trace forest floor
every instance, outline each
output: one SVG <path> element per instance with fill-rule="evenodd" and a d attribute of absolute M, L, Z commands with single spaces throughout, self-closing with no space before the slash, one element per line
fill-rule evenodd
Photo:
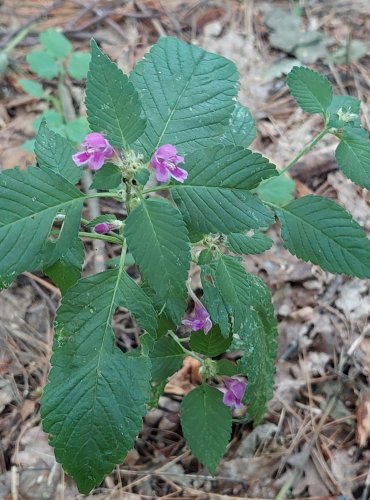
<path fill-rule="evenodd" d="M 279 228 L 275 226 L 269 234 L 275 242 L 273 248 L 262 256 L 245 256 L 246 268 L 260 276 L 271 288 L 279 322 L 279 348 L 274 396 L 262 424 L 257 427 L 236 425 L 233 430 L 233 439 L 215 477 L 211 477 L 191 455 L 182 436 L 178 416 L 180 400 L 198 381 L 197 365 L 188 357 L 183 368 L 167 385 L 158 410 L 149 412 L 134 449 L 120 466 L 87 498 L 102 499 L 212 499 L 243 498 L 370 499 L 370 330 L 368 326 L 370 311 L 369 282 L 329 274 L 290 255 L 281 244 Z M 346 93 L 361 98 L 363 127 L 370 129 L 370 0 L 242 1 L 161 0 L 121 1 L 61 0 L 57 1 L 5 0 L 0 4 L 0 50 L 26 27 L 27 35 L 8 53 L 9 65 L 0 80 L 0 169 L 32 164 L 33 156 L 22 149 L 22 143 L 33 137 L 32 122 L 45 108 L 45 103 L 25 94 L 18 83 L 20 77 L 32 78 L 24 57 L 38 42 L 38 33 L 49 27 L 60 28 L 78 50 L 86 50 L 93 36 L 126 73 L 160 35 L 172 35 L 232 59 L 241 73 L 240 101 L 249 107 L 256 120 L 258 133 L 252 149 L 261 152 L 279 167 L 283 167 L 320 129 L 320 117 L 304 115 L 289 95 L 282 71 L 291 65 L 294 57 L 326 75 L 333 84 L 337 93 Z M 53 334 L 52 327 L 60 292 L 41 274 L 23 273 L 10 288 L 0 294 L 0 499 L 82 499 L 71 480 L 64 476 L 41 429 L 39 410 L 39 396 L 46 381 Z M 356 187 L 339 172 L 334 160 L 335 140 L 330 138 L 301 160 L 292 172 L 297 196 L 314 193 L 336 199 L 370 234 L 370 197 L 367 191 Z M 267 19 L 280 19 L 283 28 L 294 6 L 301 6 L 301 30 L 320 32 L 319 42 L 287 54 L 275 46 L 282 46 Z M 137 343 L 139 331 L 126 314 L 115 315 L 114 324 L 117 340 L 128 347 Z M 83 112 L 83 84 L 70 81 L 69 85 L 77 115 Z M 84 273 L 98 265 L 95 248 L 89 246 Z M 116 211 L 115 202 L 104 202 L 99 209 L 105 212 Z M 283 9 L 285 13 L 270 12 L 273 8 Z M 106 258 L 115 256 L 103 248 Z"/>

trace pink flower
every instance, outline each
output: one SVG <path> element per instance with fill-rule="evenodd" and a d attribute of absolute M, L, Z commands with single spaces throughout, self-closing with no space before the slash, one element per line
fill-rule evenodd
<path fill-rule="evenodd" d="M 184 163 L 184 157 L 178 155 L 176 147 L 170 144 L 166 144 L 159 147 L 154 153 L 150 161 L 150 165 L 154 168 L 156 177 L 159 182 L 168 182 L 169 178 L 172 177 L 176 180 L 182 183 L 184 182 L 188 175 L 187 171 L 177 166 L 179 165 L 177 164 Z"/>
<path fill-rule="evenodd" d="M 239 377 L 232 377 L 224 380 L 225 388 L 220 389 L 224 394 L 223 399 L 223 403 L 228 406 L 232 408 L 239 409 L 244 406 L 242 402 L 245 392 L 247 383 L 243 378 Z"/>
<path fill-rule="evenodd" d="M 72 156 L 73 160 L 78 167 L 87 163 L 90 170 L 99 170 L 103 165 L 106 159 L 112 158 L 114 155 L 114 151 L 112 147 L 102 134 L 95 132 L 86 135 L 84 142 L 80 145 L 85 149 L 82 151 L 77 153 Z"/>
<path fill-rule="evenodd" d="M 200 301 L 196 301 L 193 313 L 183 320 L 182 321 L 182 325 L 190 326 L 192 331 L 203 330 L 206 335 L 212 327 L 212 322 L 209 314 L 205 307 L 201 303 Z"/>
<path fill-rule="evenodd" d="M 99 223 L 94 227 L 94 231 L 97 233 L 101 234 L 105 234 L 112 230 L 118 229 L 121 225 L 121 221 L 117 220 L 118 221 L 109 222 L 105 222 Z"/>

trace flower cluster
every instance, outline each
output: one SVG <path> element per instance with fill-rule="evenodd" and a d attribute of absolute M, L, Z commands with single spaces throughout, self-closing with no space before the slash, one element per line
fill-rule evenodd
<path fill-rule="evenodd" d="M 206 335 L 212 327 L 212 322 L 209 314 L 205 307 L 201 303 L 199 300 L 195 304 L 193 313 L 181 321 L 183 325 L 191 327 L 191 331 L 196 331 L 203 330 Z"/>
<path fill-rule="evenodd" d="M 156 180 L 166 183 L 172 177 L 176 180 L 182 183 L 186 180 L 188 173 L 187 171 L 177 166 L 185 162 L 184 157 L 177 154 L 177 148 L 169 143 L 158 148 L 154 153 L 150 161 L 150 165 L 155 171 Z"/>
<path fill-rule="evenodd" d="M 78 152 L 72 156 L 73 160 L 77 166 L 79 166 L 87 164 L 90 170 L 100 170 L 106 160 L 112 158 L 115 154 L 112 147 L 102 134 L 95 132 L 86 135 L 84 142 L 80 145 L 83 147 L 83 151 Z"/>
<path fill-rule="evenodd" d="M 239 377 L 232 377 L 224 380 L 225 388 L 220 389 L 224 394 L 223 399 L 223 403 L 228 406 L 232 408 L 239 409 L 244 407 L 242 400 L 244 396 L 246 388 L 246 382 L 243 378 Z"/>

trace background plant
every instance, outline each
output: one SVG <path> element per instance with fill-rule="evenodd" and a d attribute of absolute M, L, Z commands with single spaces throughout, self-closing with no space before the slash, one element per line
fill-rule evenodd
<path fill-rule="evenodd" d="M 334 134 L 340 141 L 336 151 L 337 162 L 347 176 L 365 188 L 369 186 L 369 145 L 367 132 L 360 127 L 358 100 L 347 96 L 334 96 L 329 80 L 306 68 L 294 68 L 287 79 L 290 91 L 304 111 L 322 115 L 323 129 L 280 173 L 266 158 L 247 149 L 255 133 L 249 111 L 236 102 L 238 74 L 234 65 L 223 58 L 171 38 L 162 38 L 127 77 L 93 44 L 85 101 L 91 130 L 103 133 L 118 155 L 95 174 L 94 182 L 100 193 L 88 196 L 76 188 L 81 172 L 72 161 L 73 150 L 68 141 L 42 124 L 35 147 L 38 166 L 22 172 L 16 169 L 1 174 L 0 249 L 3 256 L 0 266 L 4 286 L 24 270 L 42 269 L 60 287 L 64 295 L 55 324 L 56 334 L 49 381 L 42 399 L 42 418 L 57 458 L 76 481 L 81 492 L 88 492 L 131 448 L 149 401 L 155 402 L 167 377 L 180 368 L 184 355 L 192 355 L 202 362 L 203 383 L 184 398 L 182 405 L 182 423 L 185 436 L 193 452 L 213 474 L 231 435 L 232 413 L 223 403 L 219 389 L 225 376 L 248 377 L 245 399 L 249 419 L 260 422 L 272 393 L 277 329 L 269 291 L 260 279 L 246 272 L 238 255 L 265 251 L 272 243 L 262 231 L 279 219 L 285 246 L 290 252 L 327 270 L 367 279 L 370 275 L 370 244 L 361 228 L 342 207 L 323 197 L 311 195 L 289 202 L 272 200 L 265 187 L 281 176 L 328 134 Z M 111 197 L 124 205 L 127 216 L 111 234 L 88 233 L 93 237 L 121 245 L 120 263 L 112 270 L 79 279 L 83 258 L 80 225 L 90 228 L 113 219 L 103 216 L 93 221 L 80 220 L 83 201 L 91 196 Z M 186 340 L 176 331 L 186 312 L 190 261 L 200 269 L 203 292 L 201 299 L 215 325 L 207 335 L 197 330 Z M 173 144 L 184 157 L 188 177 L 182 185 L 173 181 L 162 186 L 146 187 L 149 171 L 146 164 L 162 144 Z M 139 349 L 123 354 L 114 344 L 111 323 L 116 307 L 128 308 L 144 331 Z M 140 270 L 142 281 L 137 285 L 123 269 L 128 249 Z M 244 353 L 237 363 L 217 360 L 222 353 L 241 349 Z M 14 252 L 14 246 L 29 249 L 26 253 Z"/>
<path fill-rule="evenodd" d="M 89 52 L 81 51 L 74 51 L 71 43 L 62 33 L 52 28 L 49 28 L 39 34 L 39 40 L 41 47 L 33 50 L 26 57 L 30 70 L 40 78 L 43 83 L 30 79 L 20 78 L 19 83 L 24 91 L 47 104 L 47 109 L 35 119 L 32 126 L 36 134 L 43 119 L 50 129 L 66 137 L 75 144 L 81 142 L 88 131 L 88 125 L 85 117 L 70 119 L 65 104 L 71 99 L 66 84 L 66 79 L 82 80 L 86 78 L 91 57 Z M 23 147 L 28 151 L 34 152 L 35 139 L 30 139 L 24 143 Z"/>

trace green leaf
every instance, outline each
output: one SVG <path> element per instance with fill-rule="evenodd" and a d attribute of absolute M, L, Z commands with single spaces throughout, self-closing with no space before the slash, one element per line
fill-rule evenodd
<path fill-rule="evenodd" d="M 322 75 L 306 67 L 294 67 L 288 75 L 288 84 L 290 92 L 302 109 L 306 112 L 312 114 L 319 113 L 325 117 L 327 111 L 332 101 L 332 87 L 328 79 Z"/>
<path fill-rule="evenodd" d="M 67 139 L 49 129 L 45 122 L 42 122 L 36 138 L 35 148 L 36 160 L 39 166 L 50 169 L 62 176 L 71 183 L 75 184 L 80 180 L 82 173 L 82 169 L 77 167 L 73 161 L 72 158 L 74 151 L 71 145 Z"/>
<path fill-rule="evenodd" d="M 370 278 L 370 242 L 361 228 L 344 209 L 330 200 L 319 196 L 309 195 L 296 200 L 276 211 L 281 222 L 282 235 L 286 248 L 294 255 L 304 260 L 319 265 L 325 270 L 334 273 L 340 273 L 361 278 Z"/>
<path fill-rule="evenodd" d="M 270 179 L 264 183 L 262 183 L 256 190 L 260 198 L 264 201 L 278 205 L 282 206 L 288 203 L 294 199 L 295 182 L 288 174 L 284 174 L 274 178 Z"/>
<path fill-rule="evenodd" d="M 202 270 L 202 280 L 203 292 L 202 301 L 210 315 L 213 322 L 219 325 L 221 333 L 224 337 L 228 338 L 230 333 L 231 325 L 229 317 L 228 309 L 226 308 L 219 291 L 207 281 L 203 277 L 208 273 L 204 270 L 209 268 L 206 265 Z"/>
<path fill-rule="evenodd" d="M 218 326 L 214 325 L 210 331 L 206 334 L 202 331 L 193 332 L 190 339 L 190 346 L 192 350 L 205 355 L 209 357 L 215 357 L 225 352 L 231 344 L 232 336 L 227 337 L 223 336 Z"/>
<path fill-rule="evenodd" d="M 272 303 L 270 290 L 266 286 L 257 276 L 246 275 L 246 286 L 248 293 L 245 300 L 248 304 L 247 313 L 247 320 L 243 328 L 238 334 L 239 338 L 237 348 L 245 351 L 237 366 L 238 373 L 248 375 L 248 384 L 244 400 L 247 405 L 248 413 L 257 425 L 261 421 L 266 410 L 266 406 L 273 394 L 276 355 L 277 351 L 277 324 Z"/>
<path fill-rule="evenodd" d="M 39 99 L 45 98 L 45 95 L 44 90 L 41 84 L 32 80 L 28 79 L 19 79 L 18 82 L 21 86 L 24 91 L 30 95 Z"/>
<path fill-rule="evenodd" d="M 230 376 L 231 377 L 240 374 L 240 370 L 237 364 L 225 359 L 221 359 L 221 360 L 216 361 L 216 366 L 217 374 L 220 375 Z"/>
<path fill-rule="evenodd" d="M 152 379 L 155 381 L 160 381 L 169 377 L 181 368 L 184 357 L 184 352 L 178 344 L 171 337 L 163 336 L 154 344 L 154 348 L 149 354 L 152 366 Z"/>
<path fill-rule="evenodd" d="M 178 324 L 183 314 L 186 304 L 186 289 L 185 285 L 188 275 L 190 256 L 190 249 L 187 231 L 180 213 L 166 201 L 155 199 L 142 200 L 140 205 L 130 212 L 125 225 L 125 234 L 129 248 L 144 277 L 149 284 L 166 304 L 171 318 Z"/>
<path fill-rule="evenodd" d="M 111 144 L 119 148 L 126 147 L 134 142 L 143 132 L 147 122 L 141 117 L 142 109 L 137 92 L 128 78 L 106 55 L 102 53 L 94 40 L 91 41 L 92 57 L 87 79 L 86 92 L 86 103 L 88 119 L 91 130 L 104 133 Z"/>
<path fill-rule="evenodd" d="M 271 248 L 273 241 L 263 233 L 257 232 L 251 236 L 247 236 L 243 234 L 233 233 L 227 236 L 226 246 L 234 252 L 238 254 L 246 254 L 244 255 L 262 253 Z"/>
<path fill-rule="evenodd" d="M 26 57 L 27 62 L 31 70 L 42 78 L 48 79 L 52 79 L 59 75 L 60 69 L 55 61 L 47 52 L 39 50 L 32 50 Z"/>
<path fill-rule="evenodd" d="M 69 206 L 65 209 L 65 217 L 56 242 L 48 241 L 45 248 L 44 247 L 43 258 L 44 266 L 48 267 L 52 265 L 57 261 L 64 258 L 64 256 L 69 250 L 74 241 L 78 238 L 81 216 L 83 205 L 83 200 L 81 199 L 79 203 L 75 203 Z"/>
<path fill-rule="evenodd" d="M 0 175 L 0 276 L 14 276 L 26 270 L 40 269 L 42 265 L 42 251 L 57 212 L 61 210 L 67 210 L 71 205 L 80 206 L 82 200 L 85 196 L 64 178 L 51 170 L 31 167 L 24 171 L 13 169 L 6 171 Z"/>
<path fill-rule="evenodd" d="M 61 258 L 48 267 L 45 267 L 43 271 L 55 284 L 61 291 L 63 296 L 69 288 L 74 285 L 81 275 L 82 266 L 84 261 L 84 246 L 80 239 L 76 239 L 73 244 L 71 244 L 69 249 L 61 256 Z"/>
<path fill-rule="evenodd" d="M 181 422 L 184 436 L 192 452 L 199 461 L 206 466 L 212 475 L 215 475 L 217 466 L 226 450 L 227 445 L 231 436 L 232 424 L 231 413 L 229 408 L 222 403 L 222 393 L 215 388 L 204 384 L 194 389 L 186 395 L 181 404 Z"/>
<path fill-rule="evenodd" d="M 365 188 L 370 189 L 370 143 L 367 137 L 359 137 L 358 135 L 347 130 L 340 134 L 340 141 L 335 154 L 337 162 L 343 172 L 347 177 L 360 186 Z"/>
<path fill-rule="evenodd" d="M 91 54 L 88 52 L 83 52 L 77 51 L 72 54 L 68 61 L 67 66 L 67 71 L 71 77 L 77 80 L 81 80 L 86 78 L 88 73 L 90 61 L 91 61 Z"/>
<path fill-rule="evenodd" d="M 68 54 L 72 50 L 72 46 L 68 39 L 60 32 L 52 28 L 49 28 L 40 34 L 40 42 L 46 52 L 52 57 L 58 60 L 63 60 Z"/>
<path fill-rule="evenodd" d="M 82 279 L 69 289 L 63 300 L 56 319 L 56 337 L 48 382 L 41 400 L 41 411 L 44 431 L 49 433 L 49 442 L 54 448 L 57 461 L 63 465 L 65 471 L 75 479 L 80 492 L 86 494 L 102 481 L 103 477 L 112 470 L 115 464 L 120 463 L 131 448 L 141 426 L 150 389 L 150 363 L 147 357 L 126 355 L 116 347 L 111 324 L 113 315 L 117 307 L 124 307 L 131 310 L 144 327 L 155 329 L 155 313 L 143 291 L 120 269 L 108 271 Z"/>
<path fill-rule="evenodd" d="M 260 200 L 249 192 L 253 188 L 257 187 L 261 180 L 277 175 L 276 167 L 261 155 L 237 146 L 218 146 L 208 148 L 187 157 L 186 166 L 188 177 L 184 184 L 174 186 L 171 190 L 174 200 L 183 214 L 185 222 L 191 227 L 192 232 L 213 233 L 219 233 L 242 232 L 251 228 L 265 227 L 273 223 L 273 216 L 270 210 L 262 204 Z"/>
<path fill-rule="evenodd" d="M 85 137 L 89 132 L 88 123 L 86 117 L 80 117 L 65 124 L 65 131 L 66 135 L 71 142 L 75 144 L 79 144 L 83 142 Z"/>
<path fill-rule="evenodd" d="M 63 122 L 63 118 L 61 114 L 52 109 L 48 109 L 43 113 L 36 118 L 32 123 L 32 127 L 37 134 L 43 121 L 45 121 L 47 125 L 51 130 L 55 132 L 62 133 L 63 128 L 64 126 Z"/>
<path fill-rule="evenodd" d="M 91 184 L 90 188 L 105 190 L 113 189 L 118 188 L 122 181 L 122 173 L 120 169 L 117 165 L 110 163 L 105 163 L 103 168 L 95 172 L 92 184 Z"/>
<path fill-rule="evenodd" d="M 30 153 L 34 153 L 35 143 L 35 139 L 30 139 L 22 143 L 22 149 L 27 152 Z"/>
<path fill-rule="evenodd" d="M 225 145 L 231 145 L 247 147 L 256 139 L 256 126 L 253 117 L 248 109 L 237 102 L 230 119 L 228 127 L 221 138 L 221 143 Z"/>
<path fill-rule="evenodd" d="M 328 109 L 329 117 L 328 128 L 341 128 L 347 126 L 351 124 L 357 127 L 360 127 L 360 116 L 359 118 L 361 101 L 352 96 L 346 95 L 334 95 L 331 104 Z M 348 121 L 344 121 L 341 117 L 343 113 L 347 113 L 348 117 L 353 118 Z"/>
<path fill-rule="evenodd" d="M 187 44 L 175 38 L 163 36 L 135 67 L 130 77 L 140 95 L 148 120 L 147 128 L 138 143 L 148 158 L 158 146 L 168 143 L 176 145 L 181 154 L 186 154 L 198 148 L 218 144 L 235 106 L 234 97 L 238 90 L 238 73 L 234 63 L 220 56 L 204 51 L 202 48 Z"/>
<path fill-rule="evenodd" d="M 222 301 L 223 305 L 228 313 L 233 319 L 233 333 L 239 332 L 244 326 L 249 305 L 246 301 L 250 293 L 250 289 L 247 278 L 248 276 L 239 260 L 233 257 L 220 254 L 217 260 L 215 260 L 209 268 L 216 288 L 219 292 L 219 296 Z"/>

